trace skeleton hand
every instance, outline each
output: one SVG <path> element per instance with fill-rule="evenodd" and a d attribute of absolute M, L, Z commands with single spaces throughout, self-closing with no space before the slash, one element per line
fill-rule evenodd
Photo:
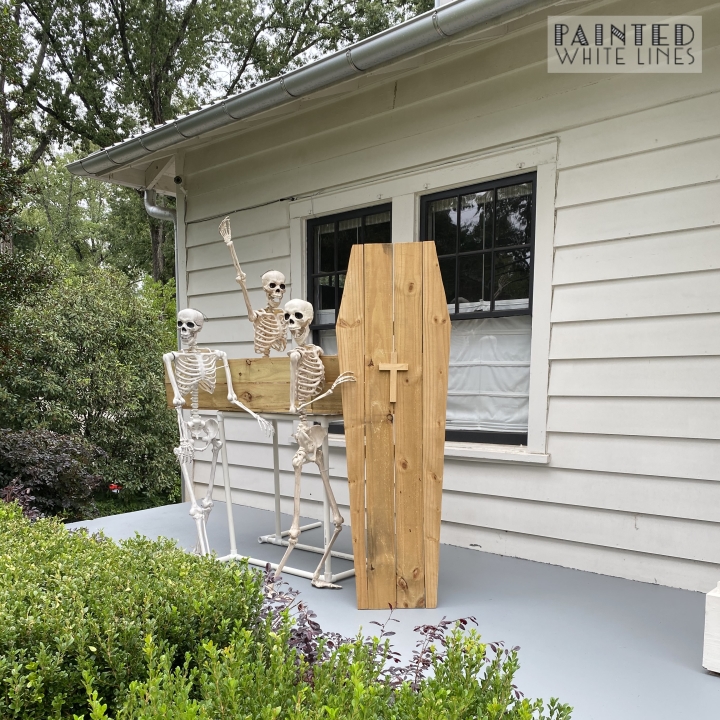
<path fill-rule="evenodd" d="M 219 227 L 219 232 L 227 246 L 230 246 L 232 242 L 231 230 L 229 216 L 224 218 Z"/>

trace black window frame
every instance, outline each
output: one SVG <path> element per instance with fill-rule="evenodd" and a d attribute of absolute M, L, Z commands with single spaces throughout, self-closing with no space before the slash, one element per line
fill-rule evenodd
<path fill-rule="evenodd" d="M 428 239 L 428 209 L 430 203 L 438 200 L 458 198 L 458 217 L 456 225 L 459 233 L 460 224 L 459 219 L 461 208 L 460 198 L 465 195 L 508 187 L 528 182 L 532 183 L 530 222 L 530 244 L 511 246 L 502 246 L 498 251 L 512 250 L 528 246 L 530 250 L 528 304 L 527 308 L 511 310 L 494 310 L 450 313 L 451 322 L 464 320 L 525 315 L 532 316 L 534 276 L 537 178 L 537 172 L 529 172 L 424 195 L 420 197 L 420 239 Z M 528 433 L 515 433 L 468 430 L 446 430 L 446 440 L 464 442 L 505 445 L 527 445 Z M 492 258 L 490 287 L 492 292 L 494 280 L 495 231 L 497 226 L 497 193 L 495 192 L 493 204 L 493 243 L 491 248 L 478 251 L 459 252 L 457 236 L 454 255 L 456 259 L 455 286 L 455 300 L 457 309 L 459 284 L 458 264 L 463 256 L 486 254 L 490 253 Z M 447 253 L 439 257 L 450 258 L 452 254 Z M 495 300 L 491 298 L 493 308 Z"/>
<path fill-rule="evenodd" d="M 530 251 L 528 308 L 512 310 L 496 310 L 450 313 L 451 321 L 522 315 L 532 315 L 535 244 L 537 172 L 530 172 L 452 189 L 426 195 L 420 196 L 420 236 L 422 240 L 428 239 L 428 230 L 427 211 L 430 203 L 439 200 L 454 198 L 459 200 L 461 196 L 521 184 L 527 182 L 532 182 L 530 225 L 530 241 L 527 245 Z M 456 241 L 455 254 L 448 253 L 438 256 L 442 259 L 450 257 L 454 254 L 456 261 L 455 284 L 455 295 L 457 303 L 459 275 L 457 268 L 461 257 L 465 257 L 490 254 L 492 258 L 490 287 L 493 287 L 495 262 L 494 258 L 496 251 L 506 251 L 526 247 L 526 244 L 513 246 L 504 246 L 496 249 L 494 245 L 497 219 L 496 207 L 497 200 L 496 195 L 493 205 L 493 245 L 490 249 L 459 252 Z M 458 229 L 459 227 L 460 202 L 458 202 Z M 493 306 L 495 301 L 491 299 Z"/>
<path fill-rule="evenodd" d="M 392 224 L 392 202 L 368 206 L 354 210 L 311 218 L 306 221 L 307 293 L 309 300 L 315 309 L 315 317 L 318 316 L 317 302 L 314 295 L 315 279 L 319 277 L 328 276 L 338 277 L 347 273 L 337 268 L 337 240 L 338 226 L 343 220 L 356 219 L 361 220 L 358 244 L 365 244 L 365 222 L 367 217 L 387 212 L 390 212 L 390 220 Z M 334 271 L 328 272 L 316 271 L 314 245 L 316 227 L 334 223 L 335 227 L 335 241 L 334 250 L 335 254 Z M 335 329 L 336 321 L 331 323 L 318 323 L 314 320 L 310 327 L 313 334 L 314 342 L 318 342 L 318 331 Z M 334 284 L 335 292 L 335 306 L 336 320 L 339 309 L 339 284 L 336 280 Z"/>

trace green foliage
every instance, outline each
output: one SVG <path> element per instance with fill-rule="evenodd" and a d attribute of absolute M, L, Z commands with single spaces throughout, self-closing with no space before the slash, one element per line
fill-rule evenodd
<path fill-rule="evenodd" d="M 262 585 L 261 576 L 242 563 L 225 565 L 211 558 L 184 554 L 168 540 L 153 542 L 137 537 L 117 545 L 101 536 L 69 532 L 55 520 L 27 521 L 17 506 L 0 504 L 0 718 L 64 718 L 100 720 L 317 720 L 333 718 L 360 720 L 569 720 L 571 708 L 556 701 L 526 700 L 513 684 L 518 667 L 517 652 L 494 643 L 484 644 L 476 631 L 464 632 L 465 621 L 422 627 L 423 638 L 409 665 L 397 668 L 383 625 L 382 638 L 346 640 L 322 633 L 311 612 L 290 593 Z"/>
<path fill-rule="evenodd" d="M 18 507 L 0 503 L 0 718 L 26 720 L 71 717 L 88 709 L 86 687 L 97 693 L 97 705 L 92 717 L 103 717 L 99 707 L 104 704 L 113 712 L 132 683 L 147 679 L 147 645 L 162 647 L 170 667 L 203 653 L 202 644 L 226 647 L 235 631 L 255 626 L 262 602 L 261 577 L 244 564 L 223 565 L 212 559 L 186 554 L 168 540 L 153 542 L 138 537 L 118 544 L 99 536 L 68 532 L 56 519 L 45 519 L 32 523 L 23 518 Z"/>
<path fill-rule="evenodd" d="M 47 430 L 36 429 L 17 432 L 0 430 L 0 489 L 11 490 L 8 499 L 18 499 L 32 518 L 39 514 L 59 516 L 66 520 L 81 519 L 93 505 L 93 495 L 101 486 L 103 479 L 97 470 L 98 463 L 104 458 L 104 453 L 80 437 L 61 435 Z"/>
<path fill-rule="evenodd" d="M 21 178 L 15 174 L 8 159 L 0 156 L 0 250 L 12 248 L 13 239 L 18 230 L 18 223 L 21 206 L 21 200 L 24 190 L 24 184 Z M 2 8 L 0 8 L 0 17 L 2 14 Z"/>
<path fill-rule="evenodd" d="M 443 653 L 431 650 L 430 675 L 413 685 L 408 679 L 398 684 L 391 682 L 384 670 L 388 649 L 379 639 L 369 642 L 360 638 L 332 649 L 312 667 L 290 643 L 291 625 L 286 621 L 277 632 L 266 633 L 260 643 L 249 629 L 238 629 L 225 649 L 209 640 L 202 645 L 198 665 L 188 662 L 181 668 L 173 664 L 171 655 L 151 641 L 147 642 L 148 679 L 131 684 L 124 706 L 115 716 L 117 720 L 159 720 L 170 716 L 175 720 L 315 720 L 338 718 L 345 720 L 501 720 L 569 720 L 571 709 L 554 699 L 546 706 L 542 700 L 523 699 L 512 683 L 518 667 L 517 653 L 490 649 L 475 631 L 465 632 L 457 626 L 444 639 Z"/>
<path fill-rule="evenodd" d="M 279 74 L 322 54 L 377 32 L 433 6 L 432 0 L 173 0 L 151 3 L 140 0 L 84 2 L 77 0 L 1 0 L 7 8 L 8 32 L 23 35 L 23 49 L 12 54 L 22 71 L 6 78 L 0 72 L 0 90 L 7 108 L 7 122 L 2 125 L 4 147 L 27 168 L 35 164 L 53 144 L 83 142 L 105 147 L 142 128 L 169 120 L 209 100 L 220 99 Z"/>
<path fill-rule="evenodd" d="M 147 506 L 176 500 L 179 495 L 179 471 L 172 451 L 176 440 L 175 417 L 166 407 L 162 354 L 175 347 L 174 310 L 174 283 L 162 285 L 146 279 L 139 287 L 118 271 L 90 266 L 72 266 L 60 260 L 0 255 L 0 311 L 4 321 L 0 326 L 0 426 L 12 429 L 46 428 L 62 434 L 81 436 L 108 454 L 102 472 L 107 483 L 116 483 L 124 487 L 122 494 L 135 508 L 140 500 Z"/>
<path fill-rule="evenodd" d="M 30 243 L 14 243 L 23 250 L 61 255 L 73 262 L 114 267 L 121 270 L 133 280 L 139 280 L 153 271 L 150 219 L 145 211 L 141 195 L 131 189 L 71 175 L 65 166 L 80 157 L 76 152 L 57 153 L 50 161 L 40 163 L 29 171 L 27 175 L 36 191 L 26 199 L 22 215 L 23 223 L 36 229 Z M 165 273 L 158 279 L 166 281 L 174 275 L 174 248 L 170 229 L 170 241 L 163 244 Z"/>

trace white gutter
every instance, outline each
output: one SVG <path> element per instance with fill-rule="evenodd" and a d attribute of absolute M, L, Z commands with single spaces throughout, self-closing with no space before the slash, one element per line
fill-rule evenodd
<path fill-rule="evenodd" d="M 197 136 L 287 103 L 328 86 L 363 74 L 376 67 L 427 47 L 529 4 L 536 0 L 455 0 L 323 58 L 222 101 L 156 127 L 145 133 L 92 154 L 68 165 L 68 170 L 75 175 L 96 177 Z"/>

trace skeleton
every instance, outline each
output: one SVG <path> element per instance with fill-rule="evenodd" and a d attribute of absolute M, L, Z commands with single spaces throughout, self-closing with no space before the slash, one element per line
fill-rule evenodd
<path fill-rule="evenodd" d="M 228 387 L 228 401 L 253 416 L 268 435 L 272 435 L 273 429 L 269 423 L 238 401 L 233 388 L 226 352 L 197 347 L 197 337 L 204 324 L 204 316 L 198 310 L 184 309 L 177 314 L 177 324 L 184 349 L 164 354 L 163 359 L 174 394 L 173 403 L 177 413 L 180 443 L 174 451 L 178 459 L 187 491 L 191 501 L 190 515 L 196 523 L 198 542 L 196 550 L 200 555 L 207 555 L 210 551 L 206 528 L 207 521 L 213 506 L 212 496 L 218 455 L 222 446 L 218 423 L 215 419 L 201 416 L 198 411 L 200 390 L 213 394 L 216 386 L 218 361 L 222 362 Z M 210 477 L 206 495 L 198 503 L 194 491 L 194 454 L 212 446 Z M 190 419 L 185 421 L 182 411 L 187 395 L 191 400 Z"/>
<path fill-rule="evenodd" d="M 262 286 L 267 298 L 267 307 L 260 310 L 254 311 L 251 304 L 245 281 L 247 277 L 242 270 L 237 257 L 232 239 L 229 217 L 226 217 L 219 226 L 219 231 L 229 249 L 236 272 L 236 280 L 241 287 L 249 318 L 254 327 L 254 352 L 268 358 L 272 349 L 282 352 L 286 349 L 287 339 L 287 332 L 282 309 L 279 307 L 285 291 L 285 276 L 281 272 L 272 270 L 265 273 L 261 278 Z"/>
<path fill-rule="evenodd" d="M 290 413 L 296 413 L 301 404 L 305 403 L 316 394 L 323 385 L 325 380 L 324 367 L 321 357 L 323 353 L 321 347 L 311 344 L 306 344 L 314 314 L 312 305 L 306 301 L 295 299 L 288 302 L 285 306 L 284 318 L 291 335 L 297 345 L 289 354 L 291 365 L 291 380 Z"/>
<path fill-rule="evenodd" d="M 339 511 L 331 486 L 322 447 L 328 429 L 307 422 L 306 408 L 311 404 L 331 394 L 339 384 L 356 379 L 348 372 L 340 374 L 329 390 L 319 395 L 317 393 L 324 383 L 324 367 L 321 360 L 322 348 L 306 343 L 313 316 L 312 304 L 302 300 L 291 300 L 285 306 L 285 319 L 291 334 L 297 345 L 289 354 L 291 361 L 291 397 L 290 412 L 299 414 L 299 424 L 292 438 L 296 440 L 299 447 L 292 460 L 295 476 L 294 506 L 293 519 L 289 533 L 288 547 L 276 571 L 276 577 L 280 574 L 300 536 L 300 494 L 302 467 L 309 462 L 315 463 L 319 470 L 330 505 L 335 530 L 312 577 L 312 585 L 316 587 L 340 589 L 340 586 L 320 579 L 321 570 L 342 528 L 344 520 Z"/>

